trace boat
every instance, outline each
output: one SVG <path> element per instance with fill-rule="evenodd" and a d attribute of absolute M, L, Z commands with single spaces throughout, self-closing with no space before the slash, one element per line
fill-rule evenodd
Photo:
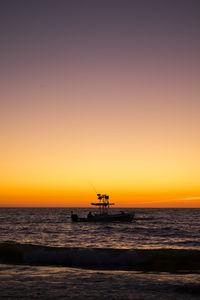
<path fill-rule="evenodd" d="M 98 203 L 91 203 L 91 205 L 99 207 L 99 213 L 93 215 L 90 211 L 87 216 L 88 217 L 80 217 L 76 214 L 74 214 L 72 210 L 71 214 L 71 218 L 72 222 L 130 222 L 133 220 L 134 216 L 134 212 L 128 212 L 120 211 L 120 213 L 114 214 L 110 214 L 109 211 L 110 206 L 115 204 L 109 202 L 109 196 L 105 194 L 97 194 Z"/>

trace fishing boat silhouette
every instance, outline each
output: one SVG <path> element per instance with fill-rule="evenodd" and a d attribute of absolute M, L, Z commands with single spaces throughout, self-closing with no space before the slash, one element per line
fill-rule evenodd
<path fill-rule="evenodd" d="M 93 215 L 90 211 L 87 216 L 88 217 L 80 217 L 72 212 L 71 213 L 71 220 L 74 222 L 116 222 L 114 221 L 123 222 L 130 222 L 133 220 L 134 216 L 134 212 L 128 212 L 120 211 L 120 213 L 114 214 L 110 214 L 109 211 L 111 205 L 114 205 L 114 203 L 110 203 L 109 200 L 109 196 L 106 194 L 97 194 L 97 199 L 100 201 L 93 203 L 91 203 L 91 205 L 100 207 L 99 208 L 99 213 Z"/>

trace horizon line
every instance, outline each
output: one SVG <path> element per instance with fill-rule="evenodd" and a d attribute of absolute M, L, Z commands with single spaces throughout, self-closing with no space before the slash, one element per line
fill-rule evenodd
<path fill-rule="evenodd" d="M 90 206 L 0 206 L 0 210 L 2 208 L 87 208 L 98 209 Z M 121 206 L 119 207 L 113 207 L 110 209 L 115 209 L 115 208 L 119 209 L 123 208 L 124 209 L 128 208 L 139 209 L 200 209 L 200 207 L 173 207 L 169 206 L 163 207 L 143 207 L 125 206 L 126 207 Z"/>

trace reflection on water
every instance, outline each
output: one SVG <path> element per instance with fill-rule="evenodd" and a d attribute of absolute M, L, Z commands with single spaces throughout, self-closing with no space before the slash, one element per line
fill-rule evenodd
<path fill-rule="evenodd" d="M 152 273 L 141 273 L 130 271 L 103 271 L 50 267 L 13 266 L 5 265 L 0 265 L 0 293 L 2 299 L 91 299 L 159 299 L 178 300 L 199 299 L 200 290 L 199 283 L 199 276 L 194 274 L 180 275 L 173 275 L 165 273 L 160 274 Z"/>
<path fill-rule="evenodd" d="M 0 235 L 0 241 L 14 241 L 22 243 L 29 243 L 53 246 L 93 247 L 132 248 L 189 248 L 200 249 L 200 236 L 199 232 L 200 220 L 199 215 L 200 209 L 135 209 L 135 220 L 131 223 L 71 223 L 70 216 L 71 208 L 0 208 L 0 224 L 1 228 Z M 72 210 L 80 215 L 87 215 L 88 209 L 80 208 L 76 208 Z M 122 210 L 114 208 L 116 212 Z"/>

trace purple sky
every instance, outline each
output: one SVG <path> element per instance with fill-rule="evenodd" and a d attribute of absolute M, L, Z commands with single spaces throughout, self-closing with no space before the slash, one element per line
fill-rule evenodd
<path fill-rule="evenodd" d="M 185 197 L 199 197 L 199 191 L 200 115 L 200 4 L 198 0 L 118 1 L 86 1 L 2 0 L 0 4 L 0 93 L 1 121 L 3 147 L 0 159 L 3 166 L 3 180 L 0 187 L 4 192 L 14 187 L 26 188 L 55 185 L 55 190 L 62 189 L 68 181 L 66 189 L 72 191 L 79 183 L 82 189 L 85 184 L 84 178 L 93 178 L 104 189 L 109 187 L 114 191 L 118 186 L 121 191 L 140 192 L 144 185 L 147 192 L 155 193 L 159 190 L 159 198 L 168 186 L 174 192 L 170 199 Z M 106 167 L 107 175 L 103 174 Z"/>

